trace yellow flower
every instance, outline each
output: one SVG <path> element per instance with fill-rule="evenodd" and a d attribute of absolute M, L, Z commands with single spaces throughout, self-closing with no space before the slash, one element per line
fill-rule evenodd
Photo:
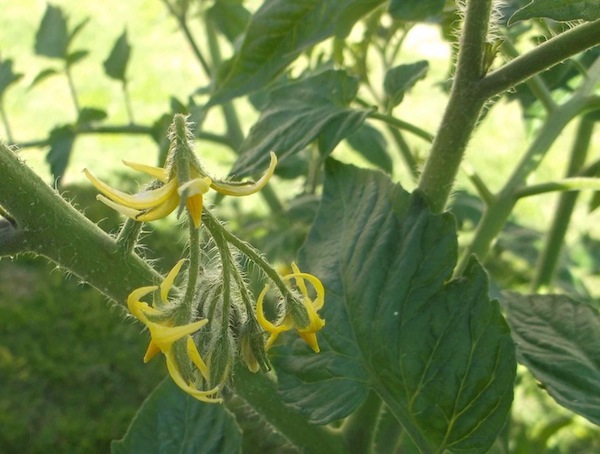
<path fill-rule="evenodd" d="M 169 319 L 162 306 L 168 302 L 167 295 L 175 279 L 185 260 L 180 260 L 170 272 L 160 286 L 148 286 L 139 288 L 131 292 L 126 303 L 132 315 L 146 325 L 151 335 L 151 340 L 143 360 L 147 362 L 159 352 L 163 353 L 166 359 L 167 369 L 174 382 L 184 391 L 199 400 L 213 403 L 222 402 L 222 398 L 214 397 L 219 390 L 218 386 L 210 390 L 205 391 L 197 388 L 194 383 L 189 383 L 182 375 L 173 349 L 175 342 L 186 337 L 186 350 L 188 358 L 205 380 L 209 381 L 209 374 L 208 367 L 202 359 L 191 335 L 208 323 L 207 319 L 200 320 L 185 325 L 175 326 L 173 320 Z M 161 304 L 157 307 L 150 306 L 140 299 L 160 288 Z"/>
<path fill-rule="evenodd" d="M 195 167 L 190 166 L 190 180 L 180 184 L 176 175 L 169 175 L 167 169 L 123 161 L 125 165 L 138 171 L 150 175 L 163 184 L 159 187 L 152 187 L 135 194 L 128 194 L 113 188 L 93 176 L 87 169 L 83 170 L 84 174 L 103 195 L 97 195 L 97 199 L 124 215 L 135 220 L 145 222 L 153 221 L 165 217 L 178 207 L 180 203 L 180 197 L 185 193 L 187 207 L 196 228 L 200 226 L 203 203 L 203 195 L 211 188 L 224 195 L 243 196 L 253 194 L 265 186 L 273 174 L 277 163 L 276 155 L 271 152 L 271 161 L 269 167 L 263 176 L 256 182 L 249 181 L 241 182 L 214 180 L 198 171 Z"/>
<path fill-rule="evenodd" d="M 323 284 L 318 278 L 310 274 L 301 272 L 295 263 L 291 263 L 293 272 L 283 277 L 286 282 L 294 278 L 297 286 L 303 297 L 303 304 L 308 316 L 309 324 L 303 328 L 297 328 L 295 322 L 289 312 L 278 325 L 274 324 L 267 320 L 264 314 L 263 305 L 263 300 L 269 289 L 269 285 L 265 285 L 265 287 L 258 298 L 256 310 L 258 323 L 265 330 L 271 334 L 266 344 L 266 349 L 269 349 L 281 333 L 295 328 L 302 339 L 317 353 L 320 351 L 316 335 L 317 331 L 323 328 L 325 324 L 324 320 L 320 318 L 317 312 L 323 307 L 325 297 Z M 310 299 L 306 285 L 305 280 L 311 283 L 316 292 L 316 298 L 313 300 Z"/>

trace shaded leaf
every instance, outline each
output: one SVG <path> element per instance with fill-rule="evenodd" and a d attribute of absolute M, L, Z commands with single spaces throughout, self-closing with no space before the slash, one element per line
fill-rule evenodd
<path fill-rule="evenodd" d="M 85 58 L 89 53 L 89 51 L 85 50 L 79 50 L 68 54 L 66 61 L 67 66 L 71 66 Z"/>
<path fill-rule="evenodd" d="M 78 120 L 77 119 L 78 124 L 87 124 L 104 120 L 107 116 L 107 112 L 101 109 L 85 107 L 81 109 L 79 113 Z"/>
<path fill-rule="evenodd" d="M 515 12 L 508 21 L 508 25 L 511 25 L 518 21 L 539 17 L 543 17 L 559 21 L 567 21 L 582 20 L 593 21 L 600 18 L 600 8 L 597 0 L 532 0 L 529 4 Z"/>
<path fill-rule="evenodd" d="M 278 373 L 281 398 L 314 422 L 321 424 L 347 416 L 359 406 L 371 388 L 377 393 L 411 438 L 423 451 L 483 453 L 490 447 L 505 421 L 511 402 L 516 369 L 515 354 L 509 331 L 496 302 L 489 300 L 486 274 L 475 260 L 470 263 L 463 277 L 449 281 L 456 261 L 457 249 L 454 221 L 450 214 L 433 215 L 418 194 L 410 195 L 380 172 L 363 170 L 330 161 L 327 166 L 322 204 L 300 254 L 301 269 L 320 277 L 326 289 L 326 304 L 321 312 L 327 324 L 319 334 L 321 353 L 315 354 L 301 341 L 277 348 L 274 360 Z"/>
<path fill-rule="evenodd" d="M 392 173 L 393 169 L 393 162 L 387 151 L 387 143 L 383 134 L 377 129 L 364 122 L 353 134 L 348 135 L 346 139 L 351 147 L 359 153 L 370 162 L 388 173 Z"/>
<path fill-rule="evenodd" d="M 128 41 L 127 34 L 127 30 L 124 30 L 122 34 L 117 39 L 109 55 L 103 64 L 106 75 L 114 79 L 126 82 L 126 71 L 131 52 L 131 47 Z"/>
<path fill-rule="evenodd" d="M 264 2 L 251 18 L 240 49 L 230 62 L 226 63 L 217 81 L 217 90 L 208 104 L 217 104 L 262 88 L 270 82 L 307 48 L 333 35 L 343 36 L 348 33 L 356 21 L 383 2 L 383 0 L 304 0 L 300 2 L 296 0 L 272 0 Z"/>
<path fill-rule="evenodd" d="M 434 16 L 438 16 L 442 13 L 445 1 L 446 0 L 391 0 L 389 7 L 389 13 L 394 19 L 406 21 L 424 21 Z"/>
<path fill-rule="evenodd" d="M 60 185 L 60 182 L 64 174 L 69 161 L 76 135 L 71 125 L 67 125 L 54 128 L 50 133 L 49 140 L 50 148 L 46 157 L 46 160 L 50 166 L 50 170 L 57 185 Z"/>
<path fill-rule="evenodd" d="M 2 60 L 0 58 L 0 100 L 4 93 L 9 86 L 18 81 L 24 76 L 20 73 L 15 73 L 13 70 L 13 63 L 12 59 Z"/>
<path fill-rule="evenodd" d="M 133 420 L 124 438 L 111 444 L 111 454 L 194 454 L 237 453 L 241 452 L 242 439 L 240 431 L 234 418 L 223 405 L 203 403 L 184 393 L 173 382 L 169 377 L 157 387 L 142 405 Z"/>
<path fill-rule="evenodd" d="M 246 27 L 250 20 L 251 14 L 243 5 L 241 0 L 223 0 L 215 2 L 206 12 L 208 19 L 215 24 L 221 33 L 232 43 L 245 31 Z"/>
<path fill-rule="evenodd" d="M 89 18 L 85 18 L 73 28 L 74 29 L 69 32 L 68 44 L 70 44 L 74 39 L 83 29 L 90 19 Z"/>
<path fill-rule="evenodd" d="M 274 151 L 281 161 L 303 149 L 314 140 L 319 139 L 322 153 L 327 155 L 338 142 L 360 125 L 369 111 L 352 109 L 347 107 L 356 95 L 358 88 L 358 79 L 348 76 L 345 72 L 329 70 L 304 80 L 288 84 L 272 91 L 258 121 L 252 128 L 241 146 L 239 159 L 235 164 L 231 174 L 244 175 L 260 172 L 268 165 L 270 151 Z"/>
<path fill-rule="evenodd" d="M 387 99 L 386 103 L 389 109 L 398 105 L 403 99 L 405 92 L 414 86 L 418 80 L 423 79 L 427 73 L 429 65 L 427 61 L 419 61 L 414 63 L 399 65 L 387 71 L 384 80 L 384 88 Z"/>
<path fill-rule="evenodd" d="M 30 88 L 33 87 L 44 80 L 51 76 L 55 75 L 59 73 L 58 71 L 52 68 L 47 68 L 38 73 L 38 74 L 30 84 Z"/>
<path fill-rule="evenodd" d="M 547 391 L 558 403 L 590 420 L 596 424 L 600 424 L 600 315 L 596 309 L 582 303 L 578 303 L 563 295 L 511 295 L 508 299 L 508 318 L 517 347 L 517 359 L 526 366 Z"/>
<path fill-rule="evenodd" d="M 65 59 L 67 55 L 67 50 L 69 42 L 69 38 L 67 26 L 67 19 L 60 7 L 56 7 L 48 4 L 46 10 L 36 34 L 35 41 L 35 54 L 42 55 L 47 57 Z"/>

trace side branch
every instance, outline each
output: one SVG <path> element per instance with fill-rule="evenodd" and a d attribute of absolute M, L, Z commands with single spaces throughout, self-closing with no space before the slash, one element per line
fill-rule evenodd
<path fill-rule="evenodd" d="M 487 99 L 499 94 L 543 71 L 550 68 L 572 56 L 600 44 L 600 19 L 574 28 L 555 37 L 538 46 L 529 52 L 516 58 L 500 68 L 492 72 L 479 82 L 478 87 L 479 94 Z"/>

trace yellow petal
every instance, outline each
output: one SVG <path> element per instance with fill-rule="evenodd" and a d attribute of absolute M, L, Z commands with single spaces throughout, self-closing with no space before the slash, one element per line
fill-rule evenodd
<path fill-rule="evenodd" d="M 149 307 L 146 303 L 141 302 L 140 299 L 150 293 L 158 289 L 158 286 L 146 286 L 133 290 L 128 297 L 127 302 L 128 308 L 132 315 L 133 315 L 141 321 L 146 321 L 147 319 L 144 313 L 144 306 Z"/>
<path fill-rule="evenodd" d="M 298 333 L 303 340 L 310 346 L 315 353 L 319 353 L 320 351 L 316 335 L 314 332 L 304 333 L 299 331 Z"/>
<path fill-rule="evenodd" d="M 191 218 L 194 224 L 194 228 L 199 228 L 201 224 L 201 220 L 203 207 L 203 194 L 196 194 L 198 195 L 188 196 L 186 200 L 186 205 Z"/>
<path fill-rule="evenodd" d="M 323 307 L 325 298 L 325 291 L 324 287 L 322 283 L 317 277 L 313 275 L 308 273 L 298 272 L 294 272 L 294 273 L 284 276 L 284 280 L 289 280 L 293 278 L 295 279 L 303 294 L 307 299 L 308 297 L 307 290 L 303 281 L 298 280 L 301 279 L 306 279 L 312 284 L 315 289 L 317 295 L 315 299 L 312 303 L 314 308 L 318 311 Z M 297 267 L 294 269 L 298 269 Z"/>
<path fill-rule="evenodd" d="M 273 174 L 277 163 L 277 157 L 274 152 L 270 152 L 270 159 L 271 159 L 269 167 L 263 176 L 256 182 L 249 181 L 245 182 L 235 182 L 213 181 L 211 187 L 218 192 L 224 195 L 240 196 L 244 196 L 256 193 L 266 185 Z"/>
<path fill-rule="evenodd" d="M 142 164 L 127 161 L 123 161 L 124 165 L 125 165 L 135 170 L 140 172 L 145 173 L 155 178 L 164 183 L 168 182 L 168 175 L 166 169 L 159 167 L 150 166 Z"/>
<path fill-rule="evenodd" d="M 257 316 L 257 320 L 260 326 L 265 330 L 269 332 L 273 332 L 277 330 L 277 327 L 268 320 L 266 318 L 264 314 L 263 303 L 265 297 L 269 289 L 269 285 L 265 285 L 257 300 L 256 312 Z"/>
<path fill-rule="evenodd" d="M 144 211 L 137 215 L 135 219 L 142 222 L 148 222 L 163 218 L 167 216 L 178 206 L 179 202 L 179 197 L 176 191 L 173 191 L 165 201 L 158 205 L 146 211 Z"/>
<path fill-rule="evenodd" d="M 175 341 L 184 337 L 197 331 L 209 321 L 205 319 L 184 325 L 176 326 L 167 326 L 154 322 L 148 321 L 146 324 L 151 333 L 152 339 L 163 352 L 166 352 Z"/>
<path fill-rule="evenodd" d="M 143 362 L 146 363 L 150 361 L 153 358 L 159 353 L 162 351 L 160 349 L 153 340 L 151 340 L 148 345 L 147 349 L 143 358 Z"/>
<path fill-rule="evenodd" d="M 208 367 L 202 358 L 192 337 L 188 335 L 187 342 L 187 352 L 189 357 L 193 363 L 198 369 L 203 377 L 208 383 L 209 379 L 209 371 Z"/>
<path fill-rule="evenodd" d="M 221 403 L 223 399 L 219 398 L 213 397 L 219 390 L 218 386 L 208 391 L 201 391 L 189 385 L 182 376 L 176 364 L 174 356 L 172 352 L 167 353 L 169 354 L 165 354 L 166 360 L 167 368 L 171 377 L 178 387 L 198 400 L 210 403 Z"/>
<path fill-rule="evenodd" d="M 113 188 L 96 178 L 86 169 L 84 170 L 85 175 L 100 192 L 114 202 L 127 207 L 141 210 L 151 208 L 162 203 L 168 199 L 177 188 L 177 180 L 172 180 L 160 188 L 147 190 L 131 195 Z"/>
<path fill-rule="evenodd" d="M 166 303 L 167 301 L 168 293 L 172 287 L 174 283 L 175 279 L 182 267 L 186 260 L 187 259 L 180 259 L 175 265 L 169 272 L 162 283 L 160 285 L 160 291 L 161 301 Z"/>
<path fill-rule="evenodd" d="M 109 207 L 131 219 L 136 220 L 139 215 L 143 213 L 142 211 L 131 208 L 126 207 L 122 205 L 116 203 L 101 194 L 96 195 L 96 199 Z"/>

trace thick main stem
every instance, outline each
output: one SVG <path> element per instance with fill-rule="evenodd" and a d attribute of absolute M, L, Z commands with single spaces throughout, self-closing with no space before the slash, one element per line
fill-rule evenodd
<path fill-rule="evenodd" d="M 442 212 L 445 206 L 469 140 L 475 127 L 486 98 L 477 91 L 477 84 L 482 78 L 482 64 L 485 51 L 485 44 L 491 9 L 491 0 L 471 0 L 467 2 L 464 28 L 462 34 L 455 78 L 446 110 L 419 182 L 418 189 L 423 193 L 433 212 Z"/>

